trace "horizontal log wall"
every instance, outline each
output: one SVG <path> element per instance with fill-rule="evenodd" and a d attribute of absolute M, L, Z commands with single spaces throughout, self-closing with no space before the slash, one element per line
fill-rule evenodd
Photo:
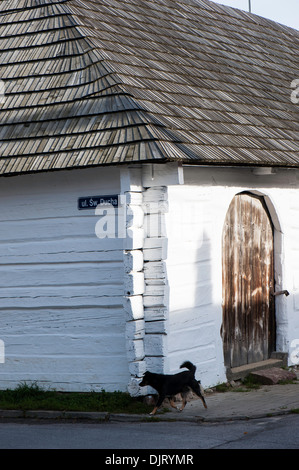
<path fill-rule="evenodd" d="M 159 373 L 165 372 L 165 368 L 167 353 L 168 304 L 168 284 L 165 260 L 167 256 L 167 240 L 165 228 L 165 214 L 168 210 L 167 195 L 167 186 L 155 186 L 155 181 L 153 181 L 152 186 L 145 189 L 143 196 L 143 200 L 145 215 L 145 227 L 144 258 L 144 275 L 145 281 L 144 304 L 145 330 L 145 346 L 146 362 L 148 370 Z"/>
<path fill-rule="evenodd" d="M 126 324 L 125 332 L 127 356 L 130 378 L 128 384 L 128 391 L 133 396 L 141 395 L 142 391 L 139 386 L 140 379 L 146 370 L 144 343 L 145 330 L 144 323 L 144 307 L 143 303 L 144 285 L 144 274 L 143 270 L 144 262 L 143 252 L 144 240 L 144 220 L 141 172 L 141 168 L 137 167 L 128 168 L 128 166 L 121 169 L 121 192 L 126 205 L 125 210 L 125 231 L 126 236 L 124 242 L 124 295 L 123 302 Z"/>
<path fill-rule="evenodd" d="M 1 339 L 5 344 L 5 363 L 0 366 L 0 388 L 13 387 L 23 381 L 33 381 L 61 390 L 126 390 L 129 377 L 124 330 L 125 324 L 123 305 L 124 282 L 123 275 L 123 238 L 96 238 L 95 225 L 99 219 L 94 210 L 77 210 L 77 199 L 81 197 L 119 193 L 119 169 L 100 169 L 22 176 L 2 180 L 0 191 L 0 293 Z"/>

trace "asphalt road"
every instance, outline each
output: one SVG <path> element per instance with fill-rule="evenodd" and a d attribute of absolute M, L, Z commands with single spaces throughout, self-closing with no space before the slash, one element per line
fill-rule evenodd
<path fill-rule="evenodd" d="M 202 424 L 178 422 L 131 423 L 123 422 L 100 423 L 32 422 L 0 422 L 0 449 L 100 449 L 109 450 L 128 449 L 162 449 L 299 449 L 299 415 L 287 415 L 246 421 L 238 421 L 210 424 Z M 112 455 L 110 451 L 106 455 Z"/>

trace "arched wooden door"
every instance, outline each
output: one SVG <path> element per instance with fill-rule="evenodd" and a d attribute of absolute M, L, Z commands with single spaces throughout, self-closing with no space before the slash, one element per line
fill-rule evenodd
<path fill-rule="evenodd" d="M 223 317 L 222 332 L 225 366 L 231 368 L 268 359 L 275 348 L 276 335 L 275 318 L 275 305 L 273 296 L 274 288 L 274 270 L 273 227 L 263 198 L 249 193 L 242 193 L 235 196 L 231 203 L 227 213 L 223 231 L 222 251 L 223 285 Z"/>

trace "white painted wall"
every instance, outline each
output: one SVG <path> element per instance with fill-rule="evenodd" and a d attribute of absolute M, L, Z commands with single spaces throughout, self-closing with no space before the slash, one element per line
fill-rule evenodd
<path fill-rule="evenodd" d="M 169 212 L 165 215 L 168 240 L 168 254 L 166 262 L 167 275 L 169 286 L 169 319 L 167 345 L 167 371 L 171 373 L 177 372 L 181 363 L 188 359 L 197 365 L 197 376 L 204 386 L 211 386 L 226 380 L 220 332 L 222 320 L 222 283 L 221 244 L 223 223 L 230 203 L 236 193 L 246 190 L 258 191 L 266 197 L 275 228 L 276 290 L 288 289 L 291 295 L 287 297 L 276 297 L 277 333 L 277 351 L 292 351 L 291 342 L 299 337 L 299 172 L 295 170 L 276 170 L 276 174 L 261 174 L 255 170 L 247 169 L 184 167 L 184 185 L 168 187 Z"/>
<path fill-rule="evenodd" d="M 33 381 L 60 390 L 126 390 L 129 377 L 125 338 L 125 319 L 123 307 L 123 239 L 98 239 L 95 234 L 95 226 L 98 219 L 94 210 L 78 211 L 77 198 L 94 195 L 118 194 L 120 190 L 120 170 L 116 168 L 99 168 L 22 176 L 0 179 L 0 338 L 5 344 L 5 363 L 0 365 L 0 388 L 13 387 L 23 381 Z"/>
<path fill-rule="evenodd" d="M 257 191 L 265 196 L 275 227 L 276 289 L 289 289 L 291 296 L 276 298 L 278 332 L 277 350 L 291 352 L 299 348 L 299 174 L 296 170 L 277 170 L 276 174 L 258 174 L 250 169 L 184 167 L 179 169 L 170 165 L 145 165 L 144 168 L 111 167 L 2 178 L 0 188 L 0 316 L 1 320 L 0 339 L 5 345 L 5 363 L 0 362 L 0 388 L 14 387 L 22 381 L 33 381 L 60 390 L 127 390 L 128 384 L 134 394 L 141 393 L 133 378 L 142 376 L 145 369 L 169 373 L 177 372 L 183 360 L 190 360 L 197 365 L 197 376 L 205 388 L 226 380 L 220 332 L 222 320 L 222 281 L 221 248 L 222 229 L 227 210 L 235 194 L 245 190 Z M 126 199 L 128 231 L 132 237 L 100 239 L 95 236 L 95 228 L 99 218 L 94 211 L 77 211 L 77 198 L 100 194 L 123 194 Z"/>

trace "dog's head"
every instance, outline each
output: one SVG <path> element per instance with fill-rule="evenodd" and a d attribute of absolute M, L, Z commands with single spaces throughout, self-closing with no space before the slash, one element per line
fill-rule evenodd
<path fill-rule="evenodd" d="M 142 380 L 139 385 L 140 387 L 141 385 L 141 387 L 150 385 L 150 372 L 146 371 L 144 375 Z"/>

